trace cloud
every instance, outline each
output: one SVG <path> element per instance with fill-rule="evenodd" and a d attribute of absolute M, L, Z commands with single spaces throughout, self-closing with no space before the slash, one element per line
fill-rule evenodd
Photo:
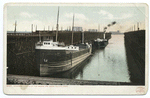
<path fill-rule="evenodd" d="M 84 20 L 89 20 L 84 14 L 76 13 L 74 13 L 75 17 L 75 19 Z M 65 13 L 65 17 L 69 18 L 73 18 L 73 13 Z"/>
<path fill-rule="evenodd" d="M 110 13 L 104 10 L 99 10 L 101 11 L 97 13 L 103 16 L 105 16 L 105 19 L 113 19 L 114 18 L 113 14 Z"/>
<path fill-rule="evenodd" d="M 37 15 L 33 13 L 33 14 L 26 12 L 21 12 L 20 15 L 22 17 L 29 18 L 33 18 L 31 17 L 37 16 Z"/>
<path fill-rule="evenodd" d="M 122 14 L 123 15 L 119 18 L 121 19 L 125 19 L 133 17 L 133 14 L 129 13 L 126 13 Z"/>
<path fill-rule="evenodd" d="M 109 12 L 108 12 L 104 10 L 99 10 L 101 11 L 97 13 L 105 18 L 103 19 L 127 19 L 133 17 L 133 14 L 129 13 L 125 13 L 120 15 L 120 17 L 114 17 L 114 15 Z"/>

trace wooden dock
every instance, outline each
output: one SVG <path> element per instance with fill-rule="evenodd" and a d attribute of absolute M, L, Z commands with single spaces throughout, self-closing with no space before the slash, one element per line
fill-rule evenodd
<path fill-rule="evenodd" d="M 130 73 L 130 78 L 131 82 L 136 83 L 142 84 L 145 85 L 145 66 L 146 68 L 145 63 L 146 65 L 145 60 L 145 30 L 141 30 L 137 31 L 133 31 L 124 33 L 126 51 L 127 59 L 128 68 Z"/>

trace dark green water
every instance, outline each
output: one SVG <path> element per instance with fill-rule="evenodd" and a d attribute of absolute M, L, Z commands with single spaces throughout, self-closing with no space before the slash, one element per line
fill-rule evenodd
<path fill-rule="evenodd" d="M 78 67 L 66 72 L 59 74 L 58 74 L 53 77 L 66 78 L 74 79 L 87 80 L 106 81 L 126 82 L 130 82 L 130 78 L 129 74 L 128 69 L 126 58 L 126 53 L 124 43 L 124 35 L 112 35 L 112 37 L 109 41 L 109 44 L 105 47 L 107 48 L 103 49 L 96 50 L 90 58 L 84 62 Z"/>
<path fill-rule="evenodd" d="M 76 79 L 89 80 L 107 81 L 127 82 L 130 82 L 129 77 L 128 68 L 126 58 L 125 48 L 124 43 L 124 35 L 112 35 L 112 37 L 109 41 L 109 43 L 105 49 L 97 50 L 91 58 L 90 62 L 87 64 L 82 73 L 79 73 Z"/>

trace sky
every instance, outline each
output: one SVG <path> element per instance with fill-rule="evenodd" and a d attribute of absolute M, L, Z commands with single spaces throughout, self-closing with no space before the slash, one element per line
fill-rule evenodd
<path fill-rule="evenodd" d="M 81 27 L 82 27 L 84 31 L 88 30 L 89 29 L 98 29 L 98 25 L 100 25 L 100 31 L 103 31 L 103 28 L 110 24 L 114 21 L 116 21 L 116 24 L 112 26 L 108 27 L 107 31 L 115 31 L 126 32 L 127 30 L 131 30 L 134 26 L 134 24 L 136 28 L 139 21 L 140 27 L 141 29 L 145 29 L 145 18 L 147 18 L 145 7 L 144 5 L 140 6 L 133 5 L 131 6 L 104 6 L 94 6 L 96 5 L 90 6 L 70 6 L 62 5 L 60 6 L 59 7 L 59 30 L 63 29 L 64 30 L 70 27 L 72 27 L 73 18 L 73 14 L 75 15 L 74 24 L 74 26 Z M 17 31 L 31 31 L 31 26 L 33 23 L 33 27 L 34 31 L 37 24 L 37 29 L 40 30 L 48 30 L 48 25 L 50 30 L 54 29 L 55 30 L 56 28 L 57 20 L 58 6 L 44 6 L 46 5 L 40 6 L 34 5 L 26 6 L 28 5 L 20 6 L 8 5 L 6 6 L 7 10 L 7 30 L 10 31 L 14 31 L 14 25 L 16 20 L 17 22 Z"/>

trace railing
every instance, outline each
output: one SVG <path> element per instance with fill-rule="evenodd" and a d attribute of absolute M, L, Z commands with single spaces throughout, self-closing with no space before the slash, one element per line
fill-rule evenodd
<path fill-rule="evenodd" d="M 39 36 L 39 34 L 27 33 L 7 33 L 7 36 Z M 40 34 L 40 36 L 53 36 L 53 34 Z"/>
<path fill-rule="evenodd" d="M 7 35 L 19 35 L 17 36 L 22 35 L 37 35 L 39 34 L 27 33 L 7 33 Z"/>

